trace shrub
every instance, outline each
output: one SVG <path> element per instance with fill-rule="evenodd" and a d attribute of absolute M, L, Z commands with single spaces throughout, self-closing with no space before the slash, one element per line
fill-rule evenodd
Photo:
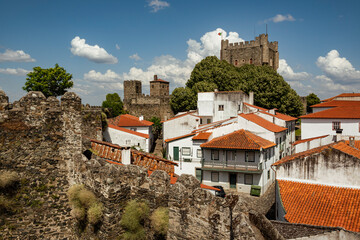
<path fill-rule="evenodd" d="M 144 228 L 143 229 L 144 220 L 148 217 L 149 213 L 149 208 L 146 202 L 142 201 L 132 200 L 128 202 L 126 206 L 120 222 L 121 226 L 125 229 L 126 232 L 124 233 L 122 237 L 127 240 L 144 239 L 146 238 L 146 234 Z"/>
<path fill-rule="evenodd" d="M 167 208 L 163 207 L 159 207 L 153 212 L 150 218 L 151 222 L 151 224 L 156 233 L 157 233 L 161 235 L 166 235 L 168 230 L 169 220 L 169 212 Z"/>
<path fill-rule="evenodd" d="M 12 187 L 17 183 L 20 181 L 18 174 L 15 172 L 8 171 L 4 171 L 0 173 L 0 188 L 7 188 Z"/>
<path fill-rule="evenodd" d="M 88 210 L 88 214 L 87 212 L 89 223 L 94 225 L 100 221 L 103 214 L 103 205 L 101 203 L 95 202 Z"/>
<path fill-rule="evenodd" d="M 79 193 L 78 197 L 81 204 L 88 208 L 94 204 L 95 204 L 97 200 L 94 194 L 90 191 L 84 188 L 79 191 Z"/>
<path fill-rule="evenodd" d="M 73 209 L 71 211 L 71 215 L 76 219 L 80 221 L 84 221 L 86 216 L 85 213 L 85 209 L 80 207 L 73 207 Z"/>
<path fill-rule="evenodd" d="M 74 206 L 80 206 L 81 204 L 79 198 L 79 192 L 84 189 L 84 186 L 82 185 L 77 184 L 70 187 L 67 193 L 69 200 L 70 204 Z"/>
<path fill-rule="evenodd" d="M 8 199 L 3 196 L 0 196 L 0 213 L 4 213 L 8 212 L 9 213 L 14 212 L 15 208 L 15 204 L 14 201 Z"/>

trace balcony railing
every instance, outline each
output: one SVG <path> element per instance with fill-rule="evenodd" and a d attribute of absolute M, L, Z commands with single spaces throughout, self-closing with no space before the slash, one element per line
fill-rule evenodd
<path fill-rule="evenodd" d="M 262 163 L 256 162 L 235 162 L 237 163 L 223 161 L 215 160 L 206 160 L 204 161 L 203 162 L 203 167 L 216 168 L 221 168 L 229 170 L 236 170 L 255 171 L 259 171 L 263 170 L 263 168 Z"/>

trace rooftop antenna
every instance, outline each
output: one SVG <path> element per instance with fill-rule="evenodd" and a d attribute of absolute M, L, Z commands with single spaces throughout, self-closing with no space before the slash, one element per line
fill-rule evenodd
<path fill-rule="evenodd" d="M 266 23 L 266 36 L 268 34 L 267 25 Z"/>

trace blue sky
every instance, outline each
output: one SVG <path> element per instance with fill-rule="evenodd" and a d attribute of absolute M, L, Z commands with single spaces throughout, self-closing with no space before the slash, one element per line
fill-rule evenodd
<path fill-rule="evenodd" d="M 278 71 L 301 96 L 313 92 L 323 99 L 344 92 L 360 92 L 360 13 L 360 1 L 209 1 L 179 0 L 89 1 L 74 0 L 70 1 L 35 1 L 0 0 L 0 89 L 4 90 L 12 101 L 17 100 L 26 93 L 21 89 L 26 80 L 26 73 L 36 66 L 44 68 L 52 67 L 57 63 L 73 75 L 74 86 L 73 91 L 80 95 L 84 103 L 100 106 L 107 93 L 116 92 L 123 96 L 123 80 L 137 79 L 143 81 L 143 92 L 149 93 L 149 82 L 155 74 L 171 83 L 171 90 L 185 84 L 195 64 L 203 58 L 210 55 L 219 55 L 220 43 L 219 31 L 232 42 L 236 41 L 251 40 L 256 36 L 265 32 L 265 24 L 268 24 L 269 41 L 279 41 L 280 67 Z"/>

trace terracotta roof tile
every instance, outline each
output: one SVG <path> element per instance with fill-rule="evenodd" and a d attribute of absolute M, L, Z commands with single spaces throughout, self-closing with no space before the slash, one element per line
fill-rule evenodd
<path fill-rule="evenodd" d="M 276 145 L 276 144 L 272 142 L 262 138 L 248 131 L 242 129 L 237 131 L 236 131 L 220 137 L 215 138 L 208 142 L 201 144 L 200 147 L 205 148 L 210 148 L 231 149 L 242 149 L 255 150 L 259 150 L 262 148 L 268 148 Z"/>
<path fill-rule="evenodd" d="M 166 143 L 176 140 L 184 138 L 195 135 L 197 133 L 192 133 L 188 134 L 172 138 L 166 139 L 165 141 Z"/>
<path fill-rule="evenodd" d="M 268 109 L 256 106 L 245 102 L 243 102 L 244 105 L 258 109 L 262 111 L 268 111 Z"/>
<path fill-rule="evenodd" d="M 199 133 L 191 139 L 195 140 L 208 140 L 208 139 L 211 135 L 213 133 L 209 132 L 201 132 Z"/>
<path fill-rule="evenodd" d="M 189 111 L 189 112 L 182 114 L 179 115 L 164 121 L 160 121 L 163 122 L 165 122 L 173 120 L 184 116 L 189 115 L 199 118 L 201 117 L 198 116 L 193 114 L 197 111 Z"/>
<path fill-rule="evenodd" d="M 337 107 L 344 106 L 360 106 L 360 101 L 352 101 L 336 100 L 332 100 L 334 101 L 330 101 L 317 104 L 310 106 L 313 108 Z"/>
<path fill-rule="evenodd" d="M 292 145 L 296 145 L 302 143 L 310 141 L 317 139 L 324 138 L 330 135 L 324 135 L 322 136 L 321 136 L 310 138 L 299 140 L 293 143 Z"/>
<path fill-rule="evenodd" d="M 118 117 L 108 119 L 109 124 L 111 124 L 120 127 L 131 127 L 133 126 L 138 127 L 145 126 L 149 126 L 153 125 L 153 123 L 149 121 L 145 120 L 139 120 L 139 118 L 135 116 L 133 116 L 129 114 L 122 114 L 124 115 L 116 116 Z"/>
<path fill-rule="evenodd" d="M 332 146 L 334 148 L 343 152 L 347 154 L 355 157 L 360 159 L 360 150 L 356 148 L 350 146 L 344 142 L 338 142 L 338 143 Z"/>
<path fill-rule="evenodd" d="M 124 128 L 115 126 L 111 124 L 109 124 L 108 127 L 111 128 L 121 131 L 129 133 L 135 135 L 145 138 L 149 138 L 149 135 L 147 134 L 142 133 L 134 131 Z"/>
<path fill-rule="evenodd" d="M 275 132 L 281 132 L 287 130 L 287 128 L 282 127 L 275 124 L 260 117 L 253 113 L 247 114 L 241 113 L 243 114 L 239 114 L 239 116 L 243 117 L 243 118 L 256 124 L 270 131 Z"/>
<path fill-rule="evenodd" d="M 158 170 L 163 170 L 167 172 L 170 176 L 174 176 L 174 166 L 177 166 L 178 164 L 169 160 L 164 159 L 159 157 L 155 155 L 142 152 L 136 150 L 130 149 L 131 153 L 131 161 L 133 165 L 141 166 L 146 168 L 146 169 L 151 171 Z M 113 164 L 122 165 L 122 150 L 127 148 L 121 147 L 117 145 L 102 141 L 91 139 L 91 147 L 95 155 L 105 159 L 108 162 Z"/>
<path fill-rule="evenodd" d="M 360 97 L 360 93 L 342 93 L 342 94 L 326 99 L 322 100 L 322 102 L 331 101 L 337 98 L 338 97 Z"/>
<path fill-rule="evenodd" d="M 169 83 L 169 82 L 162 79 L 156 79 L 158 80 L 149 81 L 152 82 L 158 82 Z"/>
<path fill-rule="evenodd" d="M 336 107 L 318 112 L 313 113 L 301 116 L 298 118 L 304 119 L 308 118 L 315 119 L 360 119 L 360 106 L 351 106 L 353 107 L 347 106 L 339 106 L 341 107 Z"/>
<path fill-rule="evenodd" d="M 354 147 L 360 150 L 360 141 L 359 140 L 355 140 L 354 143 Z M 349 140 L 346 140 L 345 143 L 349 145 Z"/>
<path fill-rule="evenodd" d="M 285 219 L 291 223 L 297 223 L 322 226 L 338 227 L 342 227 L 347 230 L 351 231 L 360 232 L 360 189 L 329 186 L 325 185 L 304 183 L 284 180 L 277 180 L 279 186 L 282 202 L 286 212 Z"/>
<path fill-rule="evenodd" d="M 268 112 L 262 111 L 260 112 L 268 115 L 271 116 L 272 116 L 285 121 L 294 121 L 298 119 L 293 117 L 292 117 L 288 115 L 277 112 L 276 111 L 275 115 Z"/>

